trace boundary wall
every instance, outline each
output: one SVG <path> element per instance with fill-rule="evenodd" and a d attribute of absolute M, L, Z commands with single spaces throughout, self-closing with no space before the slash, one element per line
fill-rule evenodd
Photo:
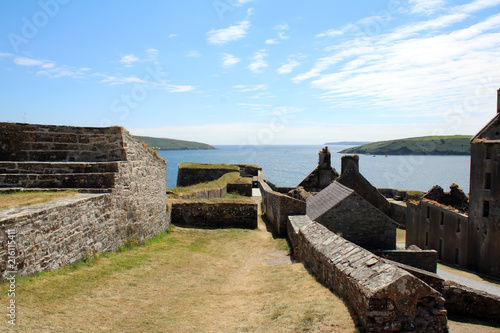
<path fill-rule="evenodd" d="M 342 238 L 316 222 L 312 222 L 307 216 L 289 216 L 288 233 L 296 258 L 302 261 L 323 284 L 343 297 L 345 297 L 357 314 L 360 322 L 368 332 L 448 332 L 446 312 L 444 305 L 445 301 L 438 292 L 428 285 L 406 271 L 388 263 L 366 250 Z"/>
<path fill-rule="evenodd" d="M 273 225 L 274 231 L 277 235 L 283 236 L 287 234 L 287 226 L 288 216 L 293 215 L 302 215 L 306 214 L 306 203 L 307 202 L 295 199 L 289 196 L 272 190 L 271 188 L 261 176 L 259 179 L 259 186 L 262 197 L 262 212 L 270 222 Z"/>

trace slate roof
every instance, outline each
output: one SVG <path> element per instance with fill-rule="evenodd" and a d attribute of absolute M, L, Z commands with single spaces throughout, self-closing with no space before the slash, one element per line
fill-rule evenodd
<path fill-rule="evenodd" d="M 308 200 L 306 208 L 307 214 L 311 219 L 311 220 L 315 220 L 332 208 L 339 204 L 343 200 L 351 195 L 355 191 L 335 181 L 327 187 L 313 197 Z"/>

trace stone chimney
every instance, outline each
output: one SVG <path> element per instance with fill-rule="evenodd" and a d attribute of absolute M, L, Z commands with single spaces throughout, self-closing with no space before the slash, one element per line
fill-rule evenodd
<path fill-rule="evenodd" d="M 352 171 L 359 172 L 359 156 L 357 155 L 344 155 L 341 159 L 341 174 L 344 174 L 347 170 Z"/>
<path fill-rule="evenodd" d="M 500 113 L 500 89 L 498 89 L 497 94 L 497 113 Z"/>
<path fill-rule="evenodd" d="M 330 169 L 331 167 L 331 153 L 328 148 L 329 147 L 326 147 L 319 151 L 319 157 L 318 168 L 321 169 Z"/>

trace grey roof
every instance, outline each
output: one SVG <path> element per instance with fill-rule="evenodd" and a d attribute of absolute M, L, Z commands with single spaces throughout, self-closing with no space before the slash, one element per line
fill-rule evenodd
<path fill-rule="evenodd" d="M 355 191 L 335 181 L 323 190 L 307 201 L 306 211 L 308 216 L 313 220 L 315 220 L 325 213 L 330 209 L 334 207 L 338 204 L 343 200 L 351 195 Z"/>

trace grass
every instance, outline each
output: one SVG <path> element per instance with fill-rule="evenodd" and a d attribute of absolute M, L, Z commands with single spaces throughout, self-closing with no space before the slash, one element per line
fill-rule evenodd
<path fill-rule="evenodd" d="M 227 183 L 236 182 L 240 179 L 239 172 L 230 172 L 225 174 L 218 179 L 214 181 L 203 183 L 201 183 L 186 187 L 180 187 L 172 188 L 171 191 L 175 193 L 181 193 L 185 194 L 197 191 L 221 188 L 225 187 Z"/>
<path fill-rule="evenodd" d="M 156 138 L 144 136 L 136 136 L 136 138 L 145 143 L 150 147 L 156 150 L 198 150 L 215 149 L 210 145 L 206 144 L 197 142 L 180 140 L 164 138 Z"/>
<path fill-rule="evenodd" d="M 192 169 L 227 169 L 232 170 L 239 171 L 239 167 L 235 165 L 229 164 L 215 164 L 201 163 L 187 162 L 183 162 L 185 163 L 180 163 L 178 166 L 179 169 L 187 168 Z"/>
<path fill-rule="evenodd" d="M 16 332 L 72 332 L 76 331 L 153 332 L 356 332 L 356 327 L 343 301 L 318 283 L 301 264 L 270 266 L 265 263 L 266 253 L 287 248 L 286 240 L 272 238 L 260 221 L 260 230 L 233 229 L 206 230 L 174 228 L 173 232 L 162 235 L 142 246 L 133 246 L 128 250 L 92 259 L 77 268 L 71 267 L 18 280 L 16 285 L 17 319 Z M 0 286 L 0 304 L 6 304 L 8 285 L 3 282 Z"/>
<path fill-rule="evenodd" d="M 53 200 L 57 198 L 73 195 L 79 193 L 76 191 L 67 190 L 69 191 L 27 191 L 4 193 L 0 193 L 0 209 L 4 209 L 19 206 L 25 206 L 37 204 L 47 202 Z"/>

